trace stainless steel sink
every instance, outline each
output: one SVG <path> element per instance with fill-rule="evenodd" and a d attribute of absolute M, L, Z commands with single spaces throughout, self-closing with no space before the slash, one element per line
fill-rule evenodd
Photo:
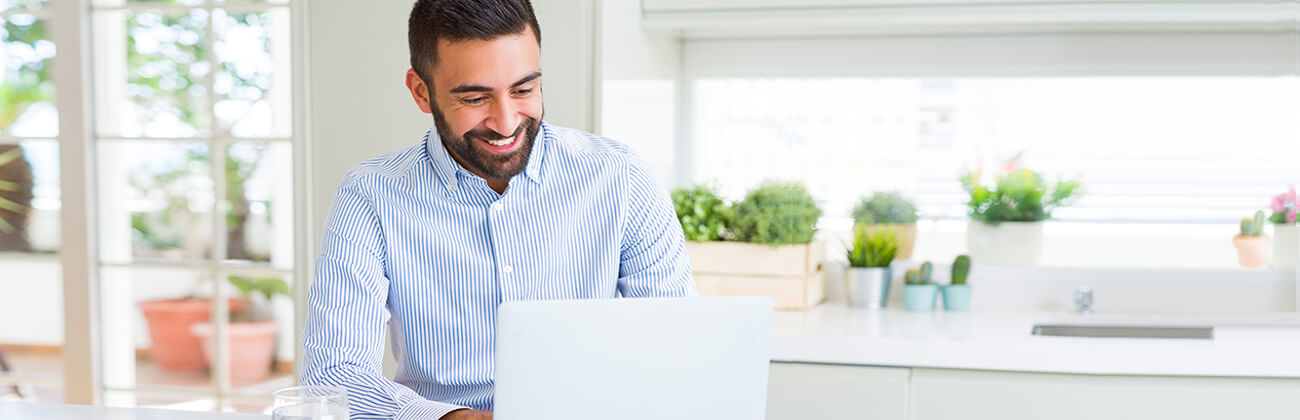
<path fill-rule="evenodd" d="M 1185 339 L 1213 339 L 1214 333 L 1214 326 L 1152 326 L 1130 325 L 1090 325 L 1068 324 L 1035 324 L 1031 334 L 1043 336 L 1082 337 L 1115 338 Z"/>

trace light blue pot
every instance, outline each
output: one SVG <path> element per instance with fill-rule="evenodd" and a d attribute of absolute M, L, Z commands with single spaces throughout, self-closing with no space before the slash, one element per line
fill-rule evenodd
<path fill-rule="evenodd" d="M 946 311 L 959 312 L 963 312 L 968 310 L 972 292 L 971 285 L 949 285 L 943 287 L 942 291 L 944 308 Z"/>
<path fill-rule="evenodd" d="M 924 312 L 933 311 L 938 293 L 938 286 L 933 284 L 925 285 L 905 285 L 903 289 L 904 306 L 907 311 L 918 312 Z"/>

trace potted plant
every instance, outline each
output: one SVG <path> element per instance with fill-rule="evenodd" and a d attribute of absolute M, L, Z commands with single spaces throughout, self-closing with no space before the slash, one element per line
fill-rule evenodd
<path fill-rule="evenodd" d="M 1278 267 L 1294 267 L 1300 263 L 1300 229 L 1297 225 L 1297 194 L 1293 185 L 1289 191 L 1278 195 L 1273 198 L 1271 205 L 1272 214 L 1269 220 L 1273 225 L 1274 229 L 1273 238 L 1273 264 Z"/>
<path fill-rule="evenodd" d="M 240 304 L 237 309 L 232 309 L 227 330 L 230 367 L 230 380 L 234 383 L 249 383 L 259 381 L 269 376 L 274 358 L 276 329 L 270 306 L 274 295 L 289 296 L 288 285 L 281 279 L 273 277 L 254 277 L 232 276 L 228 281 L 240 291 Z M 201 340 L 203 355 L 209 364 L 213 362 L 214 330 L 212 324 L 204 322 L 193 325 L 191 329 L 192 334 Z"/>
<path fill-rule="evenodd" d="M 733 238 L 727 228 L 728 224 L 732 216 L 731 208 L 721 199 L 717 195 L 711 186 L 699 185 L 690 189 L 677 189 L 672 192 L 672 198 L 677 217 L 681 225 L 686 239 L 693 242 L 706 242 Z"/>
<path fill-rule="evenodd" d="M 1269 240 L 1263 231 L 1265 222 L 1265 216 L 1263 211 L 1257 211 L 1253 218 L 1243 218 L 1240 225 L 1240 233 L 1233 238 L 1233 243 L 1237 250 L 1239 263 L 1243 268 L 1262 268 L 1268 264 Z"/>
<path fill-rule="evenodd" d="M 693 276 L 702 295 L 763 295 L 773 297 L 777 309 L 806 309 L 820 303 L 825 296 L 824 275 L 821 265 L 824 258 L 824 244 L 813 240 L 821 211 L 802 184 L 767 181 L 749 192 L 744 199 L 729 208 L 705 187 L 673 193 L 674 205 L 685 232 L 692 232 L 686 245 L 692 261 Z"/>
<path fill-rule="evenodd" d="M 171 372 L 185 372 L 198 371 L 208 367 L 203 358 L 203 350 L 200 340 L 190 332 L 192 327 L 197 324 L 210 321 L 212 316 L 212 300 L 207 298 L 197 298 L 192 296 L 187 298 L 153 300 L 136 303 L 144 315 L 150 338 L 150 358 L 164 370 Z M 231 309 L 236 310 L 241 303 L 233 299 L 228 302 Z"/>
<path fill-rule="evenodd" d="M 907 311 L 918 312 L 928 312 L 934 309 L 938 291 L 938 287 L 931 282 L 932 264 L 927 261 L 918 268 L 908 270 L 905 275 L 905 284 L 903 290 L 904 306 Z"/>
<path fill-rule="evenodd" d="M 853 208 L 852 215 L 856 225 L 864 225 L 869 231 L 882 230 L 892 230 L 899 242 L 897 259 L 910 259 L 914 248 L 917 231 L 916 222 L 919 217 L 915 206 L 912 202 L 896 192 L 875 192 L 868 198 L 864 198 Z"/>
<path fill-rule="evenodd" d="M 855 225 L 853 245 L 846 251 L 849 265 L 845 272 L 846 290 L 851 306 L 875 309 L 884 307 L 888 298 L 892 278 L 890 266 L 899 249 L 899 242 L 893 230 L 872 230 L 866 225 Z"/>
<path fill-rule="evenodd" d="M 943 287 L 942 292 L 945 311 L 952 311 L 956 312 L 968 310 L 972 291 L 971 286 L 967 285 L 967 280 L 971 267 L 971 258 L 965 255 L 959 255 L 954 261 L 951 268 L 951 275 L 950 284 Z"/>
<path fill-rule="evenodd" d="M 971 257 L 988 263 L 1009 264 L 1036 264 L 1041 254 L 1043 221 L 1050 219 L 1054 210 L 1071 204 L 1083 194 L 1082 182 L 1060 180 L 1054 183 L 1047 183 L 1038 173 L 1025 169 L 1009 171 L 994 177 L 992 186 L 982 185 L 980 171 L 967 172 L 960 177 L 960 182 L 969 196 L 968 213 L 973 223 L 968 223 L 967 238 L 967 248 Z"/>

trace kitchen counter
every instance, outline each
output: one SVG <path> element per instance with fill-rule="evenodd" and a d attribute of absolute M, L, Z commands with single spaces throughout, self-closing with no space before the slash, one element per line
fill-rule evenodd
<path fill-rule="evenodd" d="M 16 402 L 0 402 L 0 419 L 11 420 L 153 420 L 265 420 L 271 416 L 249 414 L 198 412 L 158 409 L 108 407 L 83 405 Z"/>
<path fill-rule="evenodd" d="M 772 361 L 887 366 L 1082 374 L 1300 378 L 1300 314 L 1288 313 L 1250 315 L 1104 314 L 1092 315 L 1023 311 L 974 310 L 968 313 L 909 313 L 900 309 L 866 310 L 835 304 L 825 304 L 804 312 L 778 311 L 774 317 Z M 1215 327 L 1213 340 L 1046 337 L 1031 335 L 1034 323 L 1150 325 L 1194 325 Z"/>

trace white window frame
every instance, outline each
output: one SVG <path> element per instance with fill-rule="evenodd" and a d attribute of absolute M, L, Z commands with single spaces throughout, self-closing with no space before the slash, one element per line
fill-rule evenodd
<path fill-rule="evenodd" d="M 2 14 L 30 14 L 49 23 L 50 37 L 60 51 L 52 60 L 60 132 L 56 138 L 0 136 L 0 144 L 16 144 L 21 140 L 57 140 L 59 145 L 62 226 L 58 260 L 62 271 L 64 331 L 62 385 L 65 391 L 65 402 L 75 404 L 103 404 L 106 390 L 192 397 L 215 397 L 218 407 L 234 402 L 266 402 L 270 396 L 244 396 L 234 393 L 228 378 L 229 350 L 225 340 L 217 340 L 215 356 L 220 372 L 213 372 L 214 386 L 213 393 L 196 393 L 190 389 L 161 386 L 107 387 L 103 385 L 102 334 L 100 311 L 99 270 L 105 267 L 156 268 L 181 268 L 212 273 L 220 280 L 231 274 L 269 274 L 293 277 L 291 296 L 294 303 L 293 331 L 280 332 L 296 336 L 305 318 L 304 303 L 313 260 L 308 235 L 312 223 L 308 209 L 311 180 L 308 141 L 306 45 L 307 2 L 303 0 L 218 4 L 213 0 L 195 6 L 145 3 L 129 3 L 106 8 L 92 5 L 92 0 L 61 0 L 48 2 L 42 10 L 11 10 Z M 286 8 L 290 17 L 290 68 L 291 136 L 280 138 L 237 138 L 217 132 L 216 118 L 212 136 L 180 139 L 106 137 L 95 132 L 91 17 L 94 11 L 108 9 L 138 11 L 185 12 L 198 8 L 242 12 Z M 238 142 L 278 142 L 292 145 L 294 188 L 292 200 L 296 214 L 292 222 L 294 246 L 291 269 L 223 260 L 226 254 L 224 214 L 213 207 L 213 253 L 208 259 L 173 262 L 141 261 L 122 263 L 100 262 L 98 239 L 95 143 L 102 139 L 170 142 L 174 141 L 205 142 L 211 147 L 210 166 L 216 204 L 224 200 L 224 170 L 225 148 Z M 217 335 L 224 334 L 228 323 L 226 301 L 231 292 L 225 281 L 215 281 L 213 320 Z M 6 374 L 0 383 L 56 385 L 57 381 L 45 378 Z M 203 81 L 209 88 L 208 113 L 216 99 L 211 76 L 219 66 L 215 53 L 207 54 L 214 70 Z M 36 254 L 5 254 L 2 259 L 49 261 L 54 257 Z M 301 343 L 295 340 L 293 384 L 297 384 L 301 365 Z M 209 25 L 206 48 L 211 52 L 215 34 Z"/>
<path fill-rule="evenodd" d="M 674 34 L 681 40 L 681 72 L 676 115 L 680 123 L 672 178 L 677 187 L 687 187 L 697 182 L 693 172 L 696 160 L 709 158 L 694 154 L 694 80 L 711 77 L 928 77 L 1158 75 L 1300 75 L 1297 26 L 1282 18 L 1297 10 L 1293 5 L 1253 2 L 1222 4 L 1203 10 L 1173 4 L 1157 6 L 1136 18 L 1122 13 L 1106 13 L 1106 8 L 1131 9 L 1138 6 L 1106 3 L 1049 10 L 1057 6 L 980 5 L 955 7 L 932 5 L 911 9 L 924 24 L 894 25 L 880 19 L 898 19 L 910 9 L 877 10 L 873 7 L 801 8 L 793 1 L 783 8 L 777 11 L 736 6 L 730 8 L 694 7 L 656 10 L 646 5 L 642 22 L 645 29 Z M 1134 38 L 1171 47 L 1185 46 L 1188 33 L 1209 44 L 1194 50 L 1183 48 L 1163 58 L 1117 52 L 1084 58 L 1049 54 L 1055 44 L 1086 42 L 1097 48 L 1122 48 Z M 965 220 L 922 221 L 921 231 L 944 235 L 965 232 Z M 1004 9 L 1023 12 L 1059 23 L 1056 30 L 992 11 Z M 825 235 L 846 236 L 851 220 L 830 217 L 820 223 Z M 1081 230 L 1078 224 L 1058 223 L 1047 233 Z M 1111 230 L 1125 225 L 1087 224 Z M 1165 242 L 1177 245 L 1180 237 L 1170 235 Z M 1179 13 L 1156 13 L 1162 8 L 1174 8 Z M 1088 261 L 1070 261 L 1071 265 L 1088 266 Z M 1090 14 L 1077 14 L 1081 7 L 1094 11 Z M 1275 54 L 1288 48 L 1292 57 Z M 872 3 L 868 1 L 845 0 L 849 3 Z M 1044 54 L 1024 54 L 1025 49 Z M 1145 30 L 1133 32 L 1137 24 Z M 1118 17 L 1126 21 L 1116 26 Z"/>

